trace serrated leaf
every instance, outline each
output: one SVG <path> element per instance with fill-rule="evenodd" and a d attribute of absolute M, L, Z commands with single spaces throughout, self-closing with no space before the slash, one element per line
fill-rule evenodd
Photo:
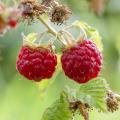
<path fill-rule="evenodd" d="M 76 27 L 82 28 L 80 27 L 82 27 L 86 32 L 89 36 L 91 40 L 95 41 L 94 42 L 102 52 L 103 49 L 103 45 L 101 39 L 101 37 L 98 31 L 96 31 L 98 30 L 90 26 L 86 23 L 81 21 L 75 21 L 72 25 Z"/>
<path fill-rule="evenodd" d="M 52 106 L 47 109 L 46 110 L 43 115 L 41 120 L 70 120 L 72 116 L 72 114 L 69 108 L 69 103 L 67 97 L 64 93 L 62 93 L 60 99 L 58 99 L 55 103 L 54 102 Z"/>
<path fill-rule="evenodd" d="M 94 107 L 102 111 L 106 111 L 106 104 L 105 99 L 106 95 L 106 91 L 108 88 L 108 86 L 105 80 L 101 78 L 97 78 L 95 79 L 94 79 L 90 81 L 86 84 L 85 85 L 81 85 L 77 93 L 77 98 L 84 102 L 89 104 Z"/>

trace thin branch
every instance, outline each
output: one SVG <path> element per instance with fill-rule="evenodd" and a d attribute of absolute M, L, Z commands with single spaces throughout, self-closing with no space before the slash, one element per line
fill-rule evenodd
<path fill-rule="evenodd" d="M 51 28 L 53 27 L 49 24 L 40 16 L 38 19 L 42 22 L 41 23 L 45 25 L 48 30 L 48 33 L 50 33 L 54 36 L 64 45 L 66 45 L 63 40 L 62 40 L 60 36 L 61 36 L 61 34 L 57 32 L 54 28 Z"/>

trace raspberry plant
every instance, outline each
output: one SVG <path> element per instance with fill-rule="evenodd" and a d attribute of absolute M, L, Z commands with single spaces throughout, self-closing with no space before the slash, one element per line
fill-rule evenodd
<path fill-rule="evenodd" d="M 41 82 L 39 83 L 40 87 L 45 81 L 46 78 L 48 82 L 51 78 L 57 81 L 57 77 L 59 77 L 61 70 L 66 76 L 67 80 L 73 81 L 73 85 L 68 85 L 63 90 L 59 97 L 44 113 L 41 120 L 69 120 L 74 119 L 77 114 L 80 114 L 85 120 L 89 120 L 89 111 L 95 108 L 103 112 L 110 111 L 108 112 L 113 112 L 119 108 L 120 97 L 117 93 L 112 92 L 108 84 L 105 79 L 100 76 L 100 74 L 103 64 L 103 54 L 102 56 L 103 47 L 101 42 L 101 38 L 98 31 L 90 26 L 84 22 L 77 20 L 69 25 L 65 26 L 58 31 L 49 23 L 51 22 L 59 26 L 69 19 L 72 13 L 70 9 L 65 5 L 61 4 L 58 0 L 44 0 L 40 2 L 36 0 L 21 0 L 18 4 L 12 7 L 7 7 L 4 3 L 0 2 L 0 36 L 4 36 L 8 29 L 13 29 L 21 22 L 26 21 L 30 25 L 37 20 L 41 22 L 47 29 L 47 31 L 43 31 L 39 33 L 31 33 L 26 36 L 22 33 L 23 39 L 23 43 L 20 50 L 16 64 L 16 67 L 19 73 L 25 77 L 29 80 L 32 80 L 36 82 Z M 79 29 L 80 35 L 75 39 L 74 35 L 69 31 L 74 28 Z M 55 50 L 55 46 L 54 41 L 59 41 L 58 43 L 61 47 L 61 52 L 57 53 Z M 52 35 L 51 39 L 47 41 L 43 44 L 42 38 L 49 34 Z"/>

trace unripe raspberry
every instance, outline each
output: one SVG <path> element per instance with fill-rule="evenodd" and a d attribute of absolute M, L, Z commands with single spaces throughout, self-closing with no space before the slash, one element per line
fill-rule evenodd
<path fill-rule="evenodd" d="M 99 51 L 97 47 L 92 41 L 88 40 L 84 40 L 83 42 L 73 46 L 74 47 L 71 47 L 67 49 L 63 50 L 63 54 L 61 58 L 62 66 L 63 69 L 66 75 L 67 76 L 75 81 L 79 83 L 85 83 L 89 81 L 91 79 L 97 77 L 101 69 L 102 65 L 102 55 L 100 51 Z"/>
<path fill-rule="evenodd" d="M 22 75 L 30 80 L 33 80 L 38 82 L 42 80 L 42 79 L 46 79 L 51 78 L 55 70 L 55 69 L 57 62 L 57 58 L 55 54 L 50 51 L 51 50 L 47 48 L 37 47 L 33 48 L 29 46 L 23 46 L 20 51 L 19 54 L 18 59 L 16 65 L 17 69 L 21 75 Z"/>

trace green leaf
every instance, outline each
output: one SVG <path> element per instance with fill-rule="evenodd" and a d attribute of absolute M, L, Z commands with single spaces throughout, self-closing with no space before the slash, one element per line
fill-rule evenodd
<path fill-rule="evenodd" d="M 96 31 L 98 30 L 90 26 L 86 23 L 81 21 L 75 21 L 72 25 L 76 27 L 78 27 L 84 29 L 89 36 L 91 40 L 95 41 L 94 42 L 102 52 L 103 49 L 103 45 L 101 39 L 101 37 L 98 31 Z"/>
<path fill-rule="evenodd" d="M 69 103 L 67 97 L 65 93 L 62 93 L 60 97 L 60 99 L 58 99 L 55 103 L 54 102 L 52 106 L 47 109 L 46 110 L 43 115 L 41 120 L 70 120 L 72 116 L 71 110 L 70 112 L 69 107 Z"/>
<path fill-rule="evenodd" d="M 78 91 L 77 92 L 77 96 L 76 94 L 77 99 L 81 100 L 82 102 L 87 103 L 92 106 L 102 111 L 106 111 L 106 104 L 105 99 L 106 95 L 106 91 L 108 88 L 108 86 L 106 82 L 103 78 L 97 78 L 95 79 L 94 79 L 90 81 L 86 84 L 85 85 L 81 85 Z"/>

